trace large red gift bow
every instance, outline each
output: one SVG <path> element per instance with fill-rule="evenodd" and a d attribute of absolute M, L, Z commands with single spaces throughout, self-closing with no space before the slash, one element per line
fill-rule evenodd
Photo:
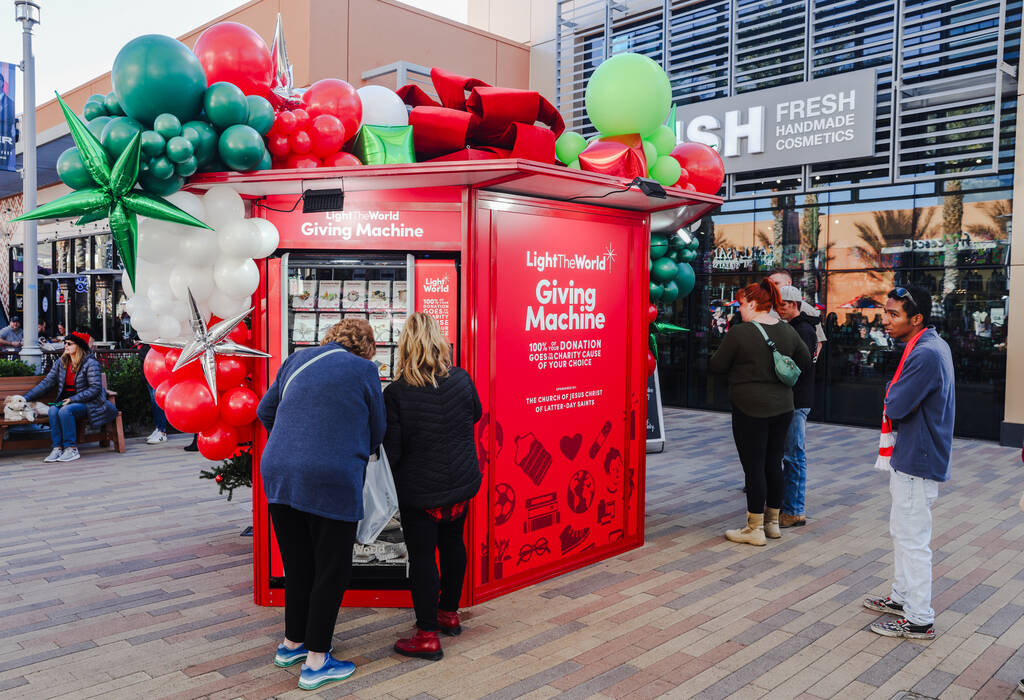
<path fill-rule="evenodd" d="M 418 86 L 408 85 L 398 89 L 398 95 L 413 108 L 410 116 L 417 159 L 426 160 L 442 157 L 446 160 L 470 158 L 468 147 L 484 147 L 486 153 L 495 153 L 494 157 L 513 157 L 555 163 L 554 141 L 564 130 L 564 120 L 550 102 L 534 91 L 492 87 L 481 80 L 457 75 L 434 67 L 430 77 L 441 102 L 435 101 Z M 511 156 L 499 155 L 498 149 L 508 150 Z M 538 120 L 548 128 L 535 125 Z"/>

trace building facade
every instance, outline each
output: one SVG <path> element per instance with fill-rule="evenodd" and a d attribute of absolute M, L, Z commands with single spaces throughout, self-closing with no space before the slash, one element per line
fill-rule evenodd
<path fill-rule="evenodd" d="M 570 124 L 589 136 L 583 97 L 588 75 L 608 56 L 627 51 L 646 54 L 667 69 L 673 88 L 679 138 L 717 146 L 726 163 L 725 204 L 701 223 L 702 243 L 695 292 L 666 311 L 691 333 L 659 343 L 662 394 L 667 405 L 728 410 L 725 382 L 709 374 L 706 366 L 730 323 L 736 291 L 778 267 L 788 269 L 808 300 L 819 305 L 828 337 L 816 370 L 818 396 L 812 418 L 877 427 L 884 386 L 900 357 L 881 329 L 880 314 L 888 290 L 897 285 L 918 284 L 932 291 L 935 326 L 952 348 L 957 372 L 957 434 L 1021 444 L 1024 408 L 1005 388 L 1024 375 L 1020 329 L 1024 322 L 1024 274 L 1019 253 L 1011 260 L 1012 220 L 1022 197 L 1014 198 L 1022 1 L 1018 0 L 720 0 L 659 2 L 619 0 L 558 3 L 557 103 Z M 1011 295 L 1011 264 L 1020 271 Z"/>

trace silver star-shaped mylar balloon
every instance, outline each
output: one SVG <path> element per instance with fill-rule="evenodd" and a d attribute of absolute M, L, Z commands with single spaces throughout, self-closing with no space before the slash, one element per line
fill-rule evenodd
<path fill-rule="evenodd" d="M 252 308 L 207 328 L 194 298 L 189 289 L 188 294 L 191 316 L 190 324 L 193 335 L 193 339 L 185 343 L 160 339 L 154 340 L 154 345 L 166 347 L 181 348 L 182 352 L 173 369 L 175 372 L 198 358 L 201 364 L 204 375 L 216 404 L 218 397 L 216 378 L 216 355 L 227 355 L 269 358 L 271 355 L 225 339 L 251 312 Z"/>

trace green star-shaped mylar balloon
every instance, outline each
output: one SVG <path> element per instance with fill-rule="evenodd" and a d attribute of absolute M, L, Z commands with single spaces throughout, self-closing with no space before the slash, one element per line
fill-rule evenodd
<path fill-rule="evenodd" d="M 79 225 L 109 217 L 111 233 L 131 282 L 135 284 L 137 246 L 137 215 L 212 230 L 211 227 L 164 199 L 133 188 L 137 181 L 140 164 L 141 134 L 137 134 L 112 166 L 102 145 L 79 118 L 71 111 L 58 94 L 57 98 L 83 162 L 97 187 L 78 190 L 13 219 L 19 221 L 76 216 L 82 217 L 75 223 Z"/>

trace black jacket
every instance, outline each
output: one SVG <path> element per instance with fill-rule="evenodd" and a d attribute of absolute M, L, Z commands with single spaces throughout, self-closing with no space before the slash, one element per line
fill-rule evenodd
<path fill-rule="evenodd" d="M 814 400 L 814 377 L 815 367 L 813 362 L 806 370 L 802 372 L 796 384 L 793 388 L 795 408 L 813 408 Z M 807 346 L 810 354 L 813 359 L 817 344 L 816 326 L 820 324 L 820 319 L 801 312 L 801 314 L 789 321 L 790 326 L 795 330 Z"/>
<path fill-rule="evenodd" d="M 413 387 L 399 378 L 383 390 L 387 414 L 387 428 L 383 443 L 394 475 L 400 505 L 424 509 L 449 505 L 470 499 L 477 493 L 482 481 L 474 441 L 474 425 L 482 416 L 481 402 L 469 374 L 459 368 L 452 368 L 448 377 L 438 378 L 438 386 Z"/>

